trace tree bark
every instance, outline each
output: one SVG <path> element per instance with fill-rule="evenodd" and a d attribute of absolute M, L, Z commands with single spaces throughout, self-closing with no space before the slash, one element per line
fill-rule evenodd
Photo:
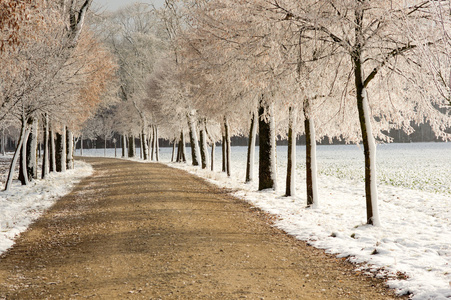
<path fill-rule="evenodd" d="M 196 126 L 194 118 L 194 113 L 190 113 L 187 117 L 188 121 L 189 132 L 191 148 L 192 160 L 192 165 L 194 166 L 198 166 L 199 164 L 199 152 L 200 152 L 198 143 L 197 132 Z"/>
<path fill-rule="evenodd" d="M 5 156 L 6 147 L 5 146 L 5 130 L 3 127 L 1 130 L 1 146 L 0 151 L 1 155 Z"/>
<path fill-rule="evenodd" d="M 159 160 L 159 141 L 158 132 L 158 128 L 155 124 L 155 158 L 158 163 Z"/>
<path fill-rule="evenodd" d="M 376 181 L 376 167 L 375 163 L 376 157 L 376 146 L 374 137 L 372 132 L 370 110 L 368 101 L 366 88 L 364 85 L 364 76 L 361 58 L 362 55 L 358 45 L 353 56 L 354 72 L 356 91 L 357 105 L 364 149 L 365 165 L 365 192 L 366 202 L 367 224 L 376 225 L 380 225 L 377 203 L 378 199 Z M 361 12 L 356 11 L 356 19 L 357 25 L 362 24 L 362 17 Z M 356 37 L 360 34 L 361 29 L 358 29 L 362 26 L 356 26 Z"/>
<path fill-rule="evenodd" d="M 127 139 L 126 135 L 122 135 L 122 158 L 125 158 L 126 156 Z"/>
<path fill-rule="evenodd" d="M 56 172 L 56 151 L 55 138 L 55 134 L 53 128 L 53 127 L 50 123 L 50 139 L 49 148 L 50 156 L 49 154 L 50 161 L 49 168 L 49 172 Z"/>
<path fill-rule="evenodd" d="M 175 138 L 173 141 L 172 151 L 171 162 L 174 162 L 176 151 L 176 146 L 177 142 Z"/>
<path fill-rule="evenodd" d="M 135 139 L 133 135 L 130 135 L 128 138 L 128 157 L 131 158 L 135 157 Z"/>
<path fill-rule="evenodd" d="M 155 155 L 154 157 L 155 153 L 155 128 L 152 124 L 151 129 L 151 160 L 154 161 Z"/>
<path fill-rule="evenodd" d="M 268 111 L 268 117 L 265 119 L 265 108 L 261 103 L 259 109 L 259 186 L 259 190 L 271 189 L 276 190 L 277 186 L 276 179 L 276 168 L 275 153 L 276 149 L 275 140 L 275 127 L 272 104 L 265 107 Z M 262 96 L 261 102 L 264 101 Z"/>
<path fill-rule="evenodd" d="M 222 137 L 222 172 L 226 172 L 226 164 L 227 166 L 226 157 L 226 141 L 225 132 Z"/>
<path fill-rule="evenodd" d="M 74 169 L 74 139 L 72 131 L 68 129 L 66 129 L 66 169 L 71 170 L 69 169 Z"/>
<path fill-rule="evenodd" d="M 231 143 L 230 130 L 228 122 L 228 120 L 225 116 L 224 121 L 225 134 L 226 146 L 226 168 L 227 176 L 230 177 L 231 175 Z"/>
<path fill-rule="evenodd" d="M 186 158 L 185 145 L 184 135 L 183 131 L 181 131 L 179 143 L 178 150 L 177 162 L 186 162 Z"/>
<path fill-rule="evenodd" d="M 295 196 L 295 192 L 296 188 L 295 184 L 296 164 L 296 116 L 294 108 L 290 106 L 289 111 L 289 117 L 288 140 L 288 147 L 287 164 L 286 185 L 286 189 L 285 196 L 289 197 L 290 196 Z"/>
<path fill-rule="evenodd" d="M 145 132 L 145 128 L 143 128 L 141 136 L 143 149 L 142 148 L 143 158 L 144 160 L 148 160 L 149 159 L 148 154 L 147 134 Z"/>
<path fill-rule="evenodd" d="M 308 207 L 312 206 L 317 208 L 318 204 L 317 177 L 316 150 L 316 140 L 314 123 L 309 111 L 309 102 L 307 99 L 304 103 L 304 114 L 305 118 L 304 123 L 306 139 L 306 171 L 307 205 Z"/>
<path fill-rule="evenodd" d="M 250 128 L 249 133 L 248 148 L 247 155 L 246 174 L 245 183 L 249 183 L 253 181 L 254 175 L 255 152 L 256 137 L 257 129 L 257 118 L 255 112 L 252 113 Z"/>
<path fill-rule="evenodd" d="M 56 163 L 56 172 L 65 172 L 66 170 L 66 126 L 64 126 L 62 133 L 56 133 L 55 153 Z"/>
<path fill-rule="evenodd" d="M 45 179 L 49 172 L 49 162 L 50 164 L 49 157 L 49 118 L 47 112 L 44 117 L 44 133 L 43 142 L 44 150 L 42 162 L 41 179 Z"/>
<path fill-rule="evenodd" d="M 26 146 L 26 158 L 25 156 L 26 161 L 27 175 L 29 181 L 32 181 L 33 179 L 37 179 L 37 159 L 38 137 L 38 118 L 29 118 L 29 125 L 31 129 Z"/>
<path fill-rule="evenodd" d="M 205 124 L 204 124 L 200 132 L 200 141 L 201 145 L 200 149 L 201 157 L 202 169 L 206 169 L 210 167 L 209 157 L 208 154 L 207 135 L 206 136 Z"/>
<path fill-rule="evenodd" d="M 212 142 L 211 151 L 211 171 L 214 171 L 215 153 L 215 150 L 216 146 L 215 142 Z"/>

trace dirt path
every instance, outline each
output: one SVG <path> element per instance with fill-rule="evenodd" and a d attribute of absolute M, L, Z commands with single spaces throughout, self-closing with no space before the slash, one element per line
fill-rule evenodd
<path fill-rule="evenodd" d="M 231 299 L 247 298 L 252 299 L 392 299 L 382 282 L 355 275 L 349 264 L 325 254 L 289 237 L 280 231 L 268 225 L 268 216 L 230 196 L 224 191 L 186 173 L 157 164 L 144 164 L 120 160 L 92 158 L 85 158 L 95 169 L 94 176 L 86 179 L 70 194 L 62 199 L 25 233 L 18 239 L 17 245 L 0 258 L 0 299 Z"/>

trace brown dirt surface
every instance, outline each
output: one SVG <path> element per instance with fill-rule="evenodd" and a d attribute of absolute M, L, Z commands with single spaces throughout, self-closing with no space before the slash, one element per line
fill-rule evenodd
<path fill-rule="evenodd" d="M 161 164 L 148 164 L 121 160 L 97 158 L 84 158 L 95 170 L 94 175 L 85 179 L 68 195 L 62 198 L 25 232 L 17 240 L 16 245 L 0 257 L 0 299 L 242 299 L 394 299 L 393 293 L 385 288 L 384 281 L 355 274 L 352 265 L 296 240 L 270 225 L 271 219 L 268 215 L 229 195 L 226 190 L 214 186 L 181 170 L 173 169 Z"/>

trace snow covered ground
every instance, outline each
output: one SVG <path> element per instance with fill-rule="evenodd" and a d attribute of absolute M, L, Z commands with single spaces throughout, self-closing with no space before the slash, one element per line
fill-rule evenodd
<path fill-rule="evenodd" d="M 414 299 L 451 299 L 451 180 L 451 143 L 422 143 L 418 144 L 391 144 L 378 146 L 379 206 L 382 227 L 365 226 L 365 205 L 363 179 L 363 154 L 361 149 L 356 145 L 334 146 L 319 146 L 317 151 L 318 157 L 320 205 L 318 209 L 305 209 L 305 147 L 297 146 L 297 197 L 283 198 L 287 147 L 278 147 L 278 192 L 257 192 L 257 183 L 244 184 L 245 172 L 246 147 L 232 147 L 232 177 L 228 178 L 220 172 L 221 149 L 217 149 L 215 166 L 216 172 L 205 171 L 187 164 L 170 164 L 171 148 L 161 148 L 161 161 L 203 177 L 220 186 L 235 189 L 235 195 L 248 201 L 254 205 L 278 216 L 277 226 L 300 239 L 308 241 L 312 245 L 357 263 L 361 272 L 374 272 L 379 276 L 388 276 L 390 286 L 402 293 L 414 293 Z M 11 246 L 13 237 L 23 230 L 60 195 L 68 192 L 74 182 L 93 171 L 90 167 L 78 162 L 75 171 L 70 171 L 62 176 L 56 176 L 27 188 L 18 187 L 11 189 L 10 195 L 0 191 L 0 252 Z M 103 156 L 103 149 L 84 151 L 84 155 Z M 114 156 L 114 149 L 108 149 L 107 156 Z M 399 280 L 405 274 L 408 280 Z M 255 173 L 259 169 L 256 160 Z"/>
<path fill-rule="evenodd" d="M 75 164 L 75 170 L 69 170 L 64 173 L 55 174 L 55 173 L 50 174 L 47 179 L 34 181 L 28 186 L 22 187 L 19 182 L 15 182 L 8 192 L 3 191 L 4 187 L 4 181 L 0 185 L 0 255 L 14 244 L 14 240 L 20 233 L 25 231 L 30 224 L 34 221 L 59 198 L 71 191 L 75 184 L 83 178 L 92 174 L 93 168 L 88 164 L 77 161 Z M 5 163 L 11 157 L 0 157 L 2 162 L 2 173 L 6 172 Z"/>
<path fill-rule="evenodd" d="M 254 205 L 278 216 L 277 226 L 290 234 L 315 246 L 357 263 L 361 272 L 374 272 L 379 276 L 389 276 L 389 286 L 397 290 L 400 294 L 413 293 L 413 299 L 451 299 L 451 143 L 423 143 L 419 144 L 391 144 L 378 146 L 379 205 L 382 227 L 365 226 L 365 206 L 363 176 L 363 151 L 356 145 L 332 146 L 318 146 L 318 157 L 320 205 L 318 209 L 305 209 L 305 147 L 297 146 L 297 197 L 284 198 L 286 158 L 286 147 L 278 147 L 278 192 L 256 192 L 258 183 L 244 184 L 246 147 L 233 147 L 232 152 L 232 178 L 228 178 L 223 174 L 204 171 L 188 165 L 169 164 L 206 178 L 218 185 L 236 190 L 235 195 L 248 201 Z M 220 171 L 220 161 L 218 160 L 215 167 Z M 408 280 L 400 280 L 405 274 Z M 256 164 L 255 173 L 259 169 Z"/>

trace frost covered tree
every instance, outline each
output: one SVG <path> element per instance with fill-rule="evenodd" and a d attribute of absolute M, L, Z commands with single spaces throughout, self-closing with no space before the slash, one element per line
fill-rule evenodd
<path fill-rule="evenodd" d="M 284 14 L 286 19 L 306 31 L 312 32 L 316 40 L 327 42 L 334 51 L 330 51 L 329 55 L 342 56 L 349 71 L 349 80 L 341 83 L 344 95 L 344 101 L 350 101 L 354 97 L 356 106 L 345 118 L 350 128 L 360 127 L 359 136 L 349 136 L 350 139 L 363 141 L 365 161 L 365 186 L 367 213 L 367 223 L 376 225 L 380 224 L 377 207 L 376 170 L 375 165 L 376 139 L 387 140 L 383 132 L 393 128 L 399 128 L 411 133 L 410 121 L 422 122 L 426 119 L 433 120 L 432 124 L 441 124 L 434 127 L 438 135 L 444 134 L 440 127 L 449 122 L 449 118 L 435 108 L 443 104 L 440 99 L 433 98 L 423 97 L 420 84 L 412 82 L 415 77 L 411 71 L 422 72 L 421 65 L 417 63 L 418 57 L 416 50 L 420 44 L 424 46 L 434 41 L 428 30 L 430 1 L 412 1 L 408 3 L 404 1 L 330 1 L 323 3 L 308 1 L 299 2 L 287 0 L 288 1 L 270 1 L 273 9 Z M 417 27 L 419 31 L 414 35 L 408 35 L 406 23 L 415 22 L 423 24 Z M 352 120 L 358 120 L 357 124 Z"/>

